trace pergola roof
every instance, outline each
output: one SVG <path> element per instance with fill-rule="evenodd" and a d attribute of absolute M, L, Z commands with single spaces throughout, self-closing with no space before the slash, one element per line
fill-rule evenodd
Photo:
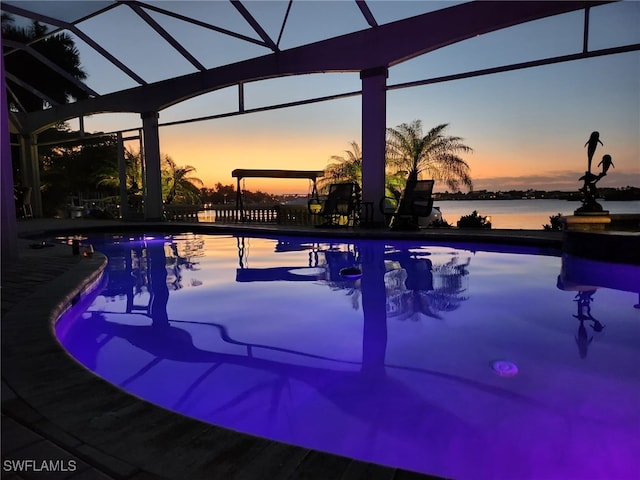
<path fill-rule="evenodd" d="M 23 131 L 35 132 L 55 122 L 102 112 L 133 112 L 158 111 L 195 96 L 234 85 L 238 85 L 238 114 L 247 112 L 243 104 L 243 83 L 290 75 L 325 72 L 358 72 L 379 67 L 385 68 L 453 43 L 521 23 L 586 8 L 608 2 L 593 1 L 515 2 L 397 2 L 397 9 L 382 9 L 379 2 L 363 0 L 320 2 L 293 1 L 255 2 L 241 0 L 193 2 L 105 1 L 8 1 L 1 3 L 1 12 L 11 14 L 19 25 L 36 20 L 50 27 L 49 34 L 65 31 L 73 38 L 83 60 L 110 66 L 109 74 L 89 78 L 84 82 L 73 80 L 91 97 L 73 104 L 55 105 L 46 110 L 23 115 L 13 111 L 12 123 Z M 22 48 L 63 76 L 63 71 L 37 53 L 32 44 L 24 45 L 2 39 L 7 56 Z M 15 78 L 7 71 L 7 81 L 29 86 L 29 78 Z M 599 54 L 586 50 L 569 57 L 582 57 Z M 327 97 L 359 94 L 355 91 Z M 308 102 L 324 99 L 312 98 Z"/>
<path fill-rule="evenodd" d="M 323 176 L 325 172 L 321 170 L 317 171 L 303 170 L 287 170 L 265 169 L 234 169 L 232 172 L 232 177 L 240 179 L 245 178 L 278 178 L 301 179 L 305 179 L 314 180 Z"/>

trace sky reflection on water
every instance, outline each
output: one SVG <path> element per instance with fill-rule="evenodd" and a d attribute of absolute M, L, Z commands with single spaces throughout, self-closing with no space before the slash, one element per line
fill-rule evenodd
<path fill-rule="evenodd" d="M 359 241 L 352 243 L 322 239 L 254 238 L 186 234 L 172 237 L 121 239 L 119 244 L 92 240 L 110 259 L 106 285 L 86 311 L 71 310 L 58 322 L 57 335 L 67 351 L 102 378 L 156 404 L 211 423 L 257 435 L 369 461 L 453 478 L 629 478 L 639 471 L 640 415 L 640 324 L 638 267 L 604 264 L 565 257 L 486 251 L 479 245 L 423 245 L 407 242 Z M 501 377 L 493 368 L 495 361 L 509 361 L 517 367 L 517 375 Z M 341 268 L 357 266 L 363 277 L 349 280 L 340 275 Z"/>

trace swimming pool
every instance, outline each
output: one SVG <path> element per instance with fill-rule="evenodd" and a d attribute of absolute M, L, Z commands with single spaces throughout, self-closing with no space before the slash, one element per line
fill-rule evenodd
<path fill-rule="evenodd" d="M 95 291 L 90 306 L 70 309 L 57 323 L 56 334 L 69 353 L 100 377 L 141 398 L 181 414 L 235 430 L 362 460 L 446 477 L 506 479 L 632 478 L 640 468 L 636 453 L 640 450 L 640 324 L 638 267 L 547 255 L 534 249 L 412 241 L 346 240 L 288 237 L 268 238 L 225 235 L 155 235 L 89 239 L 109 260 L 103 287 Z"/>

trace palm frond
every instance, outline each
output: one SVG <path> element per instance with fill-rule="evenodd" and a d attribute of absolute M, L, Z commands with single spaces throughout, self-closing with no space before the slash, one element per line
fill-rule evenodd
<path fill-rule="evenodd" d="M 448 136 L 444 134 L 449 125 L 445 123 L 434 126 L 423 136 L 422 123 L 419 119 L 409 124 L 404 123 L 395 128 L 387 128 L 387 150 L 388 164 L 397 171 L 406 171 L 409 178 L 417 179 L 422 176 L 427 175 L 437 181 L 444 181 L 450 189 L 456 191 L 463 185 L 472 190 L 472 184 L 469 166 L 458 154 L 474 152 L 471 148 L 463 143 L 463 138 L 456 136 Z"/>

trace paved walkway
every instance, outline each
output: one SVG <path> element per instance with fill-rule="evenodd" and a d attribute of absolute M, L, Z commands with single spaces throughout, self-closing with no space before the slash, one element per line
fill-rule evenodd
<path fill-rule="evenodd" d="M 328 479 L 393 479 L 397 480 L 431 478 L 416 473 L 374 465 L 233 432 L 178 415 L 131 396 L 96 377 L 69 357 L 55 340 L 52 326 L 63 310 L 75 302 L 87 284 L 98 277 L 105 265 L 105 258 L 99 254 L 89 258 L 71 255 L 71 247 L 62 244 L 36 249 L 34 239 L 20 238 L 18 260 L 2 270 L 2 479 L 124 479 L 141 480 L 164 479 Z M 85 220 L 36 220 L 18 222 L 19 236 L 42 234 L 53 240 L 55 232 L 74 233 L 91 228 L 112 230 L 149 229 L 151 225 Z M 485 240 L 553 246 L 559 246 L 560 237 L 556 232 L 485 232 Z M 345 234 L 373 236 L 377 233 L 352 231 Z M 160 228 L 183 229 L 182 225 L 164 224 Z M 319 232 L 310 228 L 306 233 Z"/>

